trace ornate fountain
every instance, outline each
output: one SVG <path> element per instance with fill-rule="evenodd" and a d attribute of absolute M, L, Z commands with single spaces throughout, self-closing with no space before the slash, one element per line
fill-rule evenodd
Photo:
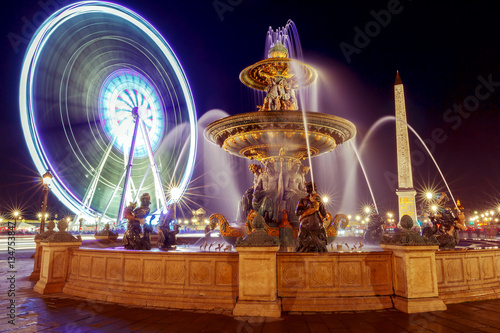
<path fill-rule="evenodd" d="M 240 81 L 248 87 L 266 92 L 263 104 L 256 107 L 258 111 L 230 116 L 210 123 L 205 130 L 205 138 L 218 145 L 230 154 L 258 161 L 249 167 L 254 177 L 253 185 L 245 192 L 238 207 L 237 222 L 243 225 L 246 221 L 246 228 L 232 228 L 222 214 L 212 214 L 210 221 L 218 220 L 221 227 L 221 235 L 229 242 L 234 244 L 236 237 L 245 235 L 249 228 L 251 219 L 256 213 L 264 217 L 267 232 L 274 236 L 279 235 L 280 229 L 289 226 L 293 227 L 293 237 L 297 236 L 299 222 L 295 212 L 298 201 L 307 194 L 304 187 L 309 168 L 301 162 L 310 156 L 315 157 L 333 151 L 336 147 L 352 138 L 356 133 L 356 127 L 349 121 L 335 115 L 299 110 L 300 97 L 297 93 L 303 88 L 313 84 L 317 78 L 317 71 L 309 65 L 288 57 L 289 53 L 286 47 L 278 40 L 269 48 L 268 57 L 244 69 L 240 74 Z M 335 238 L 340 220 L 347 224 L 347 217 L 341 213 L 334 218 L 329 213 L 323 222 L 330 242 Z"/>

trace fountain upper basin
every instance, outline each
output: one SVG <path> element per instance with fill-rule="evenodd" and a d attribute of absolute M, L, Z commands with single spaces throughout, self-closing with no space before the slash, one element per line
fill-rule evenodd
<path fill-rule="evenodd" d="M 303 115 L 302 111 L 260 111 L 241 114 L 224 118 L 211 123 L 207 127 L 205 131 L 205 137 L 210 141 L 217 144 L 232 155 L 259 160 L 278 157 L 286 157 L 296 159 L 305 159 L 307 155 L 307 143 Z M 307 128 L 311 156 L 317 156 L 332 151 L 337 145 L 345 142 L 355 136 L 356 130 L 354 124 L 347 120 L 333 115 L 315 112 L 305 112 L 306 116 Z"/>

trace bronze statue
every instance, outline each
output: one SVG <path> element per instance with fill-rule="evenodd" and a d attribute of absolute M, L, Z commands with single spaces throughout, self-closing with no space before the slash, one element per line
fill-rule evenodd
<path fill-rule="evenodd" d="M 262 172 L 262 166 L 255 164 L 249 165 L 249 169 L 252 173 L 254 177 L 253 184 L 251 188 L 247 189 L 245 193 L 240 201 L 238 208 L 237 221 L 242 223 L 245 222 L 252 209 L 253 194 L 258 182 L 259 177 Z"/>
<path fill-rule="evenodd" d="M 371 244 L 380 244 L 381 241 L 383 236 L 383 229 L 384 221 L 380 216 L 380 215 L 376 213 L 372 213 L 371 215 L 370 213 L 370 220 L 368 224 L 367 229 L 364 235 L 364 239 L 366 243 Z M 371 210 L 374 211 L 374 209 Z"/>
<path fill-rule="evenodd" d="M 300 200 L 296 208 L 296 215 L 300 216 L 299 220 L 300 224 L 298 238 L 297 252 L 327 252 L 327 236 L 323 224 L 323 219 L 327 213 L 325 208 L 319 196 L 315 191 L 317 187 L 311 182 L 306 184 L 307 196 Z"/>
<path fill-rule="evenodd" d="M 307 195 L 307 193 L 304 189 L 305 180 L 305 176 L 310 168 L 306 166 L 302 166 L 300 162 L 295 162 L 291 167 L 285 175 L 284 186 L 285 184 L 284 193 L 285 209 L 292 213 L 296 208 L 297 204 L 301 198 Z M 299 221 L 298 216 L 294 216 L 293 213 L 289 218 L 289 222 L 296 226 L 297 226 Z"/>
<path fill-rule="evenodd" d="M 252 209 L 265 218 L 266 223 L 276 223 L 277 219 L 277 207 L 276 202 L 278 195 L 277 187 L 278 183 L 279 173 L 275 170 L 273 161 L 266 161 L 264 171 L 258 177 L 256 186 L 253 194 Z"/>
<path fill-rule="evenodd" d="M 170 222 L 172 219 L 171 214 L 172 216 L 173 209 L 172 205 L 169 206 L 166 214 L 161 213 L 158 226 L 158 247 L 165 249 L 171 249 L 175 248 L 176 244 L 176 236 L 179 232 L 179 225 L 177 224 L 174 225 L 174 230 L 171 230 L 170 226 Z"/>
<path fill-rule="evenodd" d="M 458 244 L 460 239 L 459 230 L 465 230 L 464 215 L 460 212 L 458 218 L 454 216 L 450 207 L 446 207 L 443 212 L 436 214 L 431 213 L 429 216 L 432 226 L 428 226 L 424 228 L 422 235 L 427 238 L 434 237 L 438 240 L 440 249 L 454 249 Z"/>
<path fill-rule="evenodd" d="M 150 197 L 148 193 L 144 193 L 141 197 L 141 207 L 135 208 L 137 203 L 131 203 L 124 209 L 124 218 L 128 219 L 127 229 L 123 237 L 122 243 L 125 249 L 142 250 L 151 250 L 150 236 L 153 229 L 149 225 L 145 223 L 145 218 L 149 213 Z"/>

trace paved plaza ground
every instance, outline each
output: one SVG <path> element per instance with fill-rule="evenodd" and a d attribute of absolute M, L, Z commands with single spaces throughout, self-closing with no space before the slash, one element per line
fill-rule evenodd
<path fill-rule="evenodd" d="M 232 317 L 231 312 L 222 310 L 206 311 L 194 311 L 146 307 L 138 308 L 102 302 L 95 302 L 76 297 L 69 297 L 61 293 L 46 295 L 41 295 L 33 291 L 34 282 L 27 280 L 33 268 L 33 260 L 27 254 L 16 260 L 16 313 L 15 326 L 8 323 L 7 315 L 9 300 L 7 296 L 8 282 L 6 278 L 1 278 L 0 285 L 2 289 L 0 332 L 175 332 L 185 333 L 198 332 L 246 332 L 250 333 L 271 332 L 361 332 L 365 333 L 376 332 L 500 332 L 500 300 L 492 300 L 449 305 L 446 311 L 410 315 L 394 310 L 329 313 L 283 313 L 282 318 L 277 319 L 248 317 Z M 2 272 L 5 272 L 6 262 L 3 257 L 1 261 Z"/>

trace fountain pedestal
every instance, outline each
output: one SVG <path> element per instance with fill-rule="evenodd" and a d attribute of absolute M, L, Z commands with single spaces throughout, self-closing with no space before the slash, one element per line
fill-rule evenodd
<path fill-rule="evenodd" d="M 267 246 L 265 247 L 236 247 L 239 257 L 239 292 L 238 300 L 233 310 L 233 316 L 250 316 L 281 317 L 281 301 L 277 298 L 276 265 L 276 254 L 280 246 Z"/>
<path fill-rule="evenodd" d="M 41 245 L 42 248 L 40 276 L 38 281 L 34 287 L 34 291 L 43 294 L 62 292 L 64 286 L 66 282 L 66 277 L 68 272 L 69 258 L 69 251 L 73 248 L 79 248 L 83 242 L 68 241 L 70 242 L 42 242 Z"/>
<path fill-rule="evenodd" d="M 34 256 L 34 266 L 33 271 L 29 277 L 29 280 L 35 281 L 39 280 L 40 275 L 41 259 L 41 253 L 42 251 L 40 243 L 41 239 L 35 239 L 36 247 L 35 253 Z"/>
<path fill-rule="evenodd" d="M 381 244 L 380 246 L 386 250 L 390 250 L 393 254 L 393 280 L 395 297 L 393 296 L 394 307 L 399 310 L 406 313 L 415 313 L 435 311 L 443 311 L 447 309 L 446 304 L 438 297 L 438 290 L 436 266 L 435 253 L 438 249 L 438 245 L 422 246 L 412 246 Z"/>

